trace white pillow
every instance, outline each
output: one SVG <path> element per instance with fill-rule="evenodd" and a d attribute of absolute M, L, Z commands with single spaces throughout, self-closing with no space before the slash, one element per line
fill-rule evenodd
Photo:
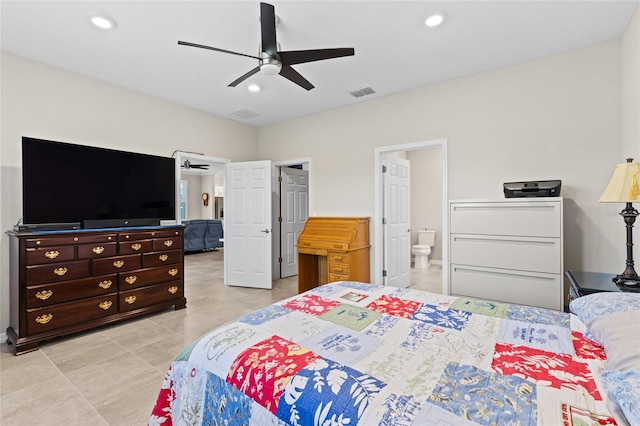
<path fill-rule="evenodd" d="M 621 371 L 640 370 L 640 311 L 624 311 L 597 316 L 586 324 L 589 331 L 593 336 L 605 349 L 607 357 L 607 369 Z"/>

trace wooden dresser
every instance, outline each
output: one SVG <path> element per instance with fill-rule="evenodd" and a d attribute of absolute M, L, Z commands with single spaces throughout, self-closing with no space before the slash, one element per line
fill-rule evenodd
<path fill-rule="evenodd" d="M 14 353 L 19 354 L 36 349 L 42 341 L 83 331 L 173 306 L 177 309 L 185 308 L 184 280 L 183 226 L 117 229 L 26 232 L 8 232 L 10 240 L 10 326 L 7 330 L 8 342 L 14 345 Z"/>
<path fill-rule="evenodd" d="M 369 238 L 369 218 L 323 217 L 309 217 L 298 239 L 298 268 L 299 294 L 317 286 L 337 281 L 352 281 L 369 282 L 370 278 L 369 253 L 370 249 Z"/>

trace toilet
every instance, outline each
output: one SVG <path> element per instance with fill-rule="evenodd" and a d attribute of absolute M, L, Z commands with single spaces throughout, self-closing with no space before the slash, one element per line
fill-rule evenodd
<path fill-rule="evenodd" d="M 420 269 L 429 268 L 429 260 L 428 258 L 431 252 L 431 247 L 435 246 L 435 242 L 436 230 L 418 230 L 418 244 L 412 246 L 412 252 L 415 257 L 414 268 Z"/>

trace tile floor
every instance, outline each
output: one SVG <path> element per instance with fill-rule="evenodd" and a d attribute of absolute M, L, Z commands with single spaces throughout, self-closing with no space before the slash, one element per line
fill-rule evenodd
<path fill-rule="evenodd" d="M 170 362 L 188 343 L 206 332 L 239 316 L 297 293 L 297 277 L 275 281 L 273 290 L 268 290 L 228 287 L 223 284 L 222 250 L 185 256 L 185 293 L 188 308 L 179 311 L 169 310 L 117 325 L 43 344 L 38 350 L 15 357 L 6 343 L 0 344 L 0 425 L 50 425 L 54 426 L 91 425 L 145 425 Z M 441 293 L 441 268 L 435 265 L 427 270 L 412 270 L 411 287 Z"/>

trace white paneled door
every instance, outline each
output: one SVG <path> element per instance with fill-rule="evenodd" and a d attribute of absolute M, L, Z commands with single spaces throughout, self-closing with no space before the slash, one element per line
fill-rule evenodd
<path fill-rule="evenodd" d="M 308 171 L 286 167 L 281 167 L 281 214 L 282 219 L 281 224 L 282 229 L 281 236 L 281 254 L 282 260 L 280 264 L 280 277 L 283 278 L 293 276 L 298 274 L 297 252 L 296 244 L 300 233 L 304 227 L 308 214 L 308 197 L 309 193 L 308 178 Z"/>
<path fill-rule="evenodd" d="M 271 269 L 272 243 L 271 172 L 272 168 L 271 161 L 254 161 L 248 162 L 228 163 L 226 167 L 225 230 L 224 242 L 225 260 L 225 285 L 272 289 L 272 273 Z"/>
<path fill-rule="evenodd" d="M 387 170 L 383 174 L 383 207 L 385 223 L 383 227 L 384 239 L 384 268 L 386 272 L 385 285 L 405 288 L 410 285 L 411 245 L 410 240 L 410 163 L 407 159 L 387 156 L 383 163 Z"/>

